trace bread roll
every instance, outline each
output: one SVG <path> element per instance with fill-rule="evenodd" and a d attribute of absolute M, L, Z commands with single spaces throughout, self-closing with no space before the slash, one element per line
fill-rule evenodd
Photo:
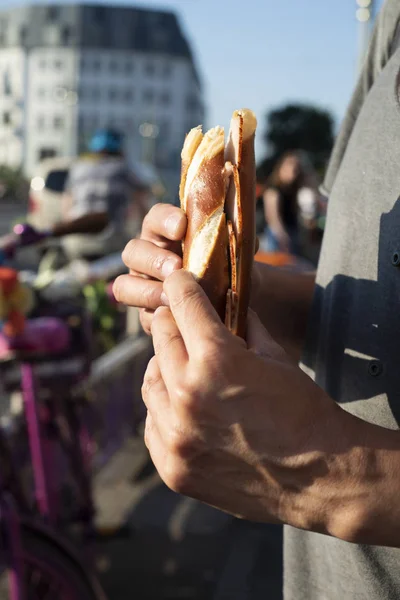
<path fill-rule="evenodd" d="M 206 292 L 220 317 L 234 334 L 245 338 L 248 303 L 250 298 L 251 275 L 255 245 L 255 166 L 254 141 L 257 122 L 252 110 L 244 109 L 233 113 L 227 146 L 225 147 L 224 131 L 220 126 L 211 129 L 203 135 L 201 127 L 193 128 L 186 137 L 182 152 L 182 166 L 180 190 L 181 206 L 188 218 L 188 227 L 183 247 L 183 267 L 192 273 Z"/>

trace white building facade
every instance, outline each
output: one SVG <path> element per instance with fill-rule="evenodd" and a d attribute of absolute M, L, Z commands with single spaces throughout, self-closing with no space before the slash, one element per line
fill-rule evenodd
<path fill-rule="evenodd" d="M 52 156 L 74 156 L 83 151 L 94 129 L 110 126 L 125 134 L 127 155 L 133 160 L 149 161 L 159 169 L 176 173 L 179 168 L 179 158 L 184 136 L 190 128 L 204 121 L 204 106 L 201 86 L 189 46 L 173 13 L 139 9 L 89 5 L 47 5 L 24 6 L 0 13 L 0 164 L 22 167 L 28 176 L 33 175 L 40 159 Z"/>

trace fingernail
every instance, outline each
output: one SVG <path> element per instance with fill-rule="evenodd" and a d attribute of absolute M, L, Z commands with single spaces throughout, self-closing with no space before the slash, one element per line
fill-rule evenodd
<path fill-rule="evenodd" d="M 167 261 L 163 263 L 161 270 L 162 276 L 166 279 L 175 269 L 176 265 L 175 261 L 171 260 L 167 260 Z"/>
<path fill-rule="evenodd" d="M 169 235 L 173 237 L 175 237 L 178 227 L 180 223 L 181 219 L 180 215 L 178 215 L 174 214 L 174 215 L 169 216 L 166 222 L 166 229 Z"/>
<path fill-rule="evenodd" d="M 163 306 L 169 307 L 170 305 L 169 300 L 167 296 L 164 291 L 161 294 L 160 299 Z"/>

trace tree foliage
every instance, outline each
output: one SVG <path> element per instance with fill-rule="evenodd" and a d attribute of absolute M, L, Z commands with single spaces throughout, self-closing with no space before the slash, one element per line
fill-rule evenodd
<path fill-rule="evenodd" d="M 269 170 L 275 159 L 290 150 L 301 150 L 306 153 L 314 166 L 318 171 L 323 170 L 329 158 L 334 143 L 334 118 L 328 111 L 312 105 L 300 104 L 289 104 L 273 110 L 268 113 L 266 118 L 267 124 L 264 136 L 269 152 L 268 156 L 264 161 L 264 170 Z"/>
<path fill-rule="evenodd" d="M 18 200 L 25 199 L 29 185 L 22 173 L 20 169 L 14 169 L 6 165 L 0 165 L 0 201 L 8 199 Z"/>

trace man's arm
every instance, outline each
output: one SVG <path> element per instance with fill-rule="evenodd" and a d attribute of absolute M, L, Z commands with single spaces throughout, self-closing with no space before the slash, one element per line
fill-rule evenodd
<path fill-rule="evenodd" d="M 251 306 L 273 338 L 297 361 L 299 360 L 304 342 L 309 314 L 311 307 L 315 285 L 315 273 L 298 273 L 281 269 L 258 263 L 255 263 L 254 268 L 253 289 Z"/>
<path fill-rule="evenodd" d="M 77 218 L 62 222 L 55 225 L 52 230 L 52 235 L 55 237 L 61 237 L 65 235 L 84 233 L 93 234 L 98 233 L 105 229 L 109 221 L 108 213 L 104 212 L 99 212 L 81 216 Z"/>

